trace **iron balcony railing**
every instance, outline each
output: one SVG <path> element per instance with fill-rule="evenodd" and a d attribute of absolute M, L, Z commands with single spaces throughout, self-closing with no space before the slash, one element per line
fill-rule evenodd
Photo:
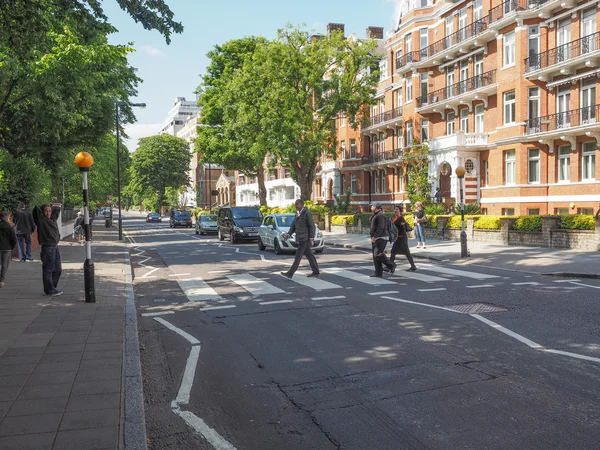
<path fill-rule="evenodd" d="M 405 54 L 399 54 L 396 59 L 396 71 L 407 65 L 416 62 L 420 61 L 421 51 L 412 51 Z"/>
<path fill-rule="evenodd" d="M 373 126 L 382 124 L 395 119 L 402 117 L 402 108 L 401 106 L 388 111 L 369 117 L 368 123 L 362 128 L 364 129 Z"/>
<path fill-rule="evenodd" d="M 417 106 L 419 107 L 440 102 L 480 88 L 488 86 L 495 83 L 496 79 L 496 69 L 487 72 L 467 79 L 416 98 Z"/>
<path fill-rule="evenodd" d="M 362 164 L 373 164 L 393 160 L 398 160 L 402 158 L 403 154 L 403 149 L 394 149 L 388 151 L 375 153 L 367 156 L 363 156 L 361 160 Z"/>
<path fill-rule="evenodd" d="M 529 135 L 560 130 L 597 123 L 597 121 L 600 116 L 600 105 L 593 105 L 573 110 L 566 111 L 527 120 L 525 123 L 525 134 Z"/>
<path fill-rule="evenodd" d="M 538 54 L 534 54 L 525 59 L 525 73 L 530 72 L 555 65 L 600 49 L 600 32 L 598 32 L 554 48 Z"/>
<path fill-rule="evenodd" d="M 482 18 L 435 42 L 430 45 L 425 49 L 421 50 L 423 58 L 433 56 L 449 48 L 486 30 L 487 28 L 487 18 Z"/>

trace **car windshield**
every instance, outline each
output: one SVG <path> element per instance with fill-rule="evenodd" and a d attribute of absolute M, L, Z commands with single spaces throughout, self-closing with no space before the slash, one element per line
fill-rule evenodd
<path fill-rule="evenodd" d="M 187 211 L 175 211 L 175 216 L 179 216 L 184 217 L 190 216 L 190 213 Z"/>
<path fill-rule="evenodd" d="M 201 221 L 204 222 L 215 221 L 217 220 L 217 216 L 215 215 L 205 215 L 201 216 Z"/>
<path fill-rule="evenodd" d="M 159 214 L 157 213 L 149 213 L 149 216 L 152 217 L 159 217 Z"/>
<path fill-rule="evenodd" d="M 247 219 L 262 218 L 262 215 L 258 209 L 250 208 L 237 208 L 232 210 L 234 220 L 235 219 Z"/>
<path fill-rule="evenodd" d="M 288 215 L 276 216 L 277 223 L 278 227 L 282 227 L 289 228 L 291 225 L 293 221 L 295 216 L 290 214 L 291 215 Z"/>

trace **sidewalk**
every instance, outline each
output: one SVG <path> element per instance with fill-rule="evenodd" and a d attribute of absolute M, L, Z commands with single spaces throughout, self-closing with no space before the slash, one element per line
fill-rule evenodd
<path fill-rule="evenodd" d="M 129 259 L 126 246 L 117 241 L 117 229 L 100 227 L 100 221 L 94 227 L 92 254 L 95 270 L 96 303 L 84 303 L 83 277 L 84 246 L 72 241 L 68 234 L 60 245 L 64 270 L 58 286 L 65 293 L 57 298 L 43 295 L 39 252 L 34 255 L 35 262 L 12 261 L 4 288 L 0 290 L 0 449 L 71 449 L 76 450 L 146 448 L 139 354 Z M 133 337 L 130 332 L 133 325 L 135 332 Z"/>
<path fill-rule="evenodd" d="M 470 254 L 469 258 L 461 258 L 461 245 L 459 241 L 427 240 L 427 249 L 416 249 L 416 240 L 412 238 L 408 240 L 413 258 L 424 258 L 432 260 L 450 262 L 463 265 L 475 265 L 493 268 L 542 274 L 595 278 L 600 278 L 600 252 L 590 252 L 566 249 L 492 245 L 479 242 L 468 242 L 467 247 Z M 369 236 L 361 234 L 346 234 L 323 232 L 326 245 L 339 246 L 371 251 Z M 391 247 L 387 245 L 388 254 Z"/>

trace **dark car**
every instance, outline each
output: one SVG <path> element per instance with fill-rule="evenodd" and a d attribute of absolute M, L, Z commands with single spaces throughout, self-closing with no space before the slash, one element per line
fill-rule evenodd
<path fill-rule="evenodd" d="M 170 216 L 170 227 L 173 228 L 179 226 L 187 227 L 192 228 L 192 220 L 190 212 L 185 210 L 172 210 Z"/>
<path fill-rule="evenodd" d="M 202 215 L 196 220 L 195 229 L 195 233 L 202 235 L 210 233 L 217 234 L 217 215 L 211 214 Z"/>
<path fill-rule="evenodd" d="M 152 212 L 148 213 L 146 218 L 146 222 L 162 222 L 162 218 L 161 218 L 160 214 L 159 214 L 155 212 Z"/>
<path fill-rule="evenodd" d="M 221 241 L 228 237 L 232 244 L 239 240 L 258 240 L 258 231 L 263 219 L 263 217 L 258 207 L 244 207 L 226 206 L 220 208 L 217 215 L 218 236 Z"/>

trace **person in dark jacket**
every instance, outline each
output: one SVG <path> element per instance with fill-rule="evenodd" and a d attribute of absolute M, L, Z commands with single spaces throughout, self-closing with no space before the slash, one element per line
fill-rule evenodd
<path fill-rule="evenodd" d="M 407 223 L 402 214 L 402 206 L 394 206 L 394 212 L 396 217 L 392 220 L 398 231 L 398 236 L 392 247 L 390 260 L 394 263 L 396 254 L 404 254 L 410 264 L 410 268 L 406 271 L 416 271 L 417 269 L 414 263 L 414 260 L 411 254 L 408 243 L 408 235 L 406 228 Z"/>
<path fill-rule="evenodd" d="M 41 251 L 40 256 L 42 263 L 42 275 L 44 291 L 46 295 L 57 296 L 63 293 L 56 288 L 62 272 L 61 257 L 58 244 L 60 240 L 60 232 L 58 227 L 57 220 L 60 214 L 60 208 L 48 204 L 41 207 L 43 208 L 36 207 L 34 210 L 34 220 L 38 229 L 38 240 L 41 246 Z"/>
<path fill-rule="evenodd" d="M 31 212 L 27 211 L 25 203 L 20 203 L 18 210 L 14 215 L 15 221 L 15 229 L 19 248 L 20 258 L 21 261 L 33 261 L 31 254 L 31 235 L 35 230 L 35 224 Z"/>
<path fill-rule="evenodd" d="M 300 263 L 303 255 L 308 259 L 312 272 L 309 277 L 320 275 L 319 268 L 315 257 L 311 249 L 312 248 L 316 232 L 316 228 L 311 213 L 304 206 L 304 202 L 299 199 L 295 201 L 295 205 L 297 212 L 296 216 L 290 227 L 289 232 L 283 236 L 284 240 L 295 232 L 298 245 L 295 255 L 294 261 L 290 269 L 285 272 L 280 273 L 287 278 L 292 278 Z"/>
<path fill-rule="evenodd" d="M 389 235 L 387 227 L 387 219 L 383 211 L 380 203 L 376 202 L 371 205 L 371 209 L 373 213 L 371 220 L 370 233 L 373 252 L 373 259 L 375 270 L 374 274 L 370 275 L 372 277 L 377 277 L 381 278 L 383 275 L 383 266 L 385 265 L 389 270 L 390 274 L 393 274 L 396 268 L 396 264 L 390 260 L 385 254 L 385 248 L 389 239 Z"/>
<path fill-rule="evenodd" d="M 4 212 L 0 212 L 0 288 L 4 288 L 4 284 L 11 258 L 12 249 L 17 245 L 17 240 L 14 229 L 10 221 L 11 213 L 6 211 Z"/>

